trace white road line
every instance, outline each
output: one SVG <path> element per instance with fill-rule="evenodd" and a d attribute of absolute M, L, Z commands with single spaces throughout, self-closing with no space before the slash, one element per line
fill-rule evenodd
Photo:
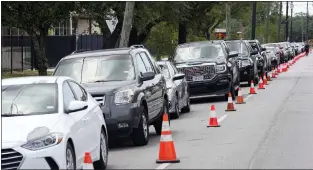
<path fill-rule="evenodd" d="M 170 163 L 164 163 L 162 164 L 155 169 L 164 169 L 170 165 Z"/>
<path fill-rule="evenodd" d="M 250 94 L 243 100 L 246 101 L 251 97 L 252 97 L 252 94 Z"/>
<path fill-rule="evenodd" d="M 219 123 L 223 121 L 228 115 L 227 114 L 222 116 L 218 119 L 218 121 Z"/>

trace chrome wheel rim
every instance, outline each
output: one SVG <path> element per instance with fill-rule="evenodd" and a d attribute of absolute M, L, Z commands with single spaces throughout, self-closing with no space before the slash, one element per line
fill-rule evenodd
<path fill-rule="evenodd" d="M 66 154 L 66 166 L 68 170 L 70 170 L 74 169 L 74 164 L 73 155 L 70 149 L 67 149 Z"/>
<path fill-rule="evenodd" d="M 142 124 L 145 138 L 147 139 L 148 135 L 148 130 L 147 121 L 144 115 L 142 115 Z"/>
<path fill-rule="evenodd" d="M 101 154 L 103 162 L 106 163 L 107 161 L 107 146 L 106 142 L 105 137 L 102 133 L 101 135 L 101 140 L 100 144 L 101 150 Z"/>

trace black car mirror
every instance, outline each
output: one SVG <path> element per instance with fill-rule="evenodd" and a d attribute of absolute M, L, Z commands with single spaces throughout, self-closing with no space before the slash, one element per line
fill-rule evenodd
<path fill-rule="evenodd" d="M 256 50 L 252 50 L 251 53 L 251 55 L 257 55 L 258 53 L 258 51 Z"/>
<path fill-rule="evenodd" d="M 236 51 L 233 51 L 229 52 L 229 53 L 228 57 L 231 58 L 238 57 L 239 53 Z"/>
<path fill-rule="evenodd" d="M 266 51 L 266 48 L 262 47 L 261 49 L 262 51 Z"/>
<path fill-rule="evenodd" d="M 155 73 L 153 72 L 144 72 L 146 73 L 141 73 L 141 81 L 146 81 L 154 79 L 155 75 Z"/>
<path fill-rule="evenodd" d="M 178 80 L 180 80 L 184 78 L 185 76 L 185 74 L 179 73 L 177 74 L 175 74 L 173 78 L 173 81 Z"/>
<path fill-rule="evenodd" d="M 281 49 L 283 49 L 283 47 L 278 47 Z"/>

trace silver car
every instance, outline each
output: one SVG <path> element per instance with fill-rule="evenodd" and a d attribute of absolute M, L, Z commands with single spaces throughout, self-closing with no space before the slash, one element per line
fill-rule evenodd
<path fill-rule="evenodd" d="M 169 112 L 172 116 L 170 117 L 179 118 L 181 112 L 190 112 L 190 105 L 189 90 L 187 82 L 184 74 L 178 72 L 176 68 L 171 62 L 167 61 L 158 61 L 157 63 L 160 67 L 164 76 L 166 79 L 167 92 L 169 100 Z"/>

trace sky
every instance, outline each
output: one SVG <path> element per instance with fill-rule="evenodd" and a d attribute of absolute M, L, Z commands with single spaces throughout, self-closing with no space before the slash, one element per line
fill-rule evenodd
<path fill-rule="evenodd" d="M 293 2 L 294 6 L 293 10 L 293 14 L 297 13 L 302 12 L 306 13 L 307 11 L 307 2 L 302 2 L 296 1 L 298 2 Z M 313 2 L 311 1 L 309 1 L 309 6 L 308 4 L 309 11 L 309 15 L 313 15 Z M 286 13 L 286 2 L 283 2 L 283 4 L 282 11 L 285 16 Z M 289 9 L 288 15 L 290 16 L 291 14 L 291 10 L 290 5 L 291 7 L 290 2 L 291 4 L 290 0 L 288 3 Z"/>

